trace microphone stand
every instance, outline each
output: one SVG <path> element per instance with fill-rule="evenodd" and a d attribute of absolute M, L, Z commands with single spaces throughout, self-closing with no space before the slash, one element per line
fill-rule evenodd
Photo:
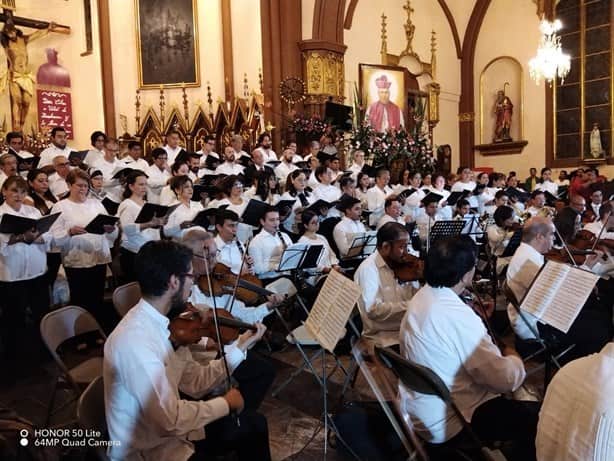
<path fill-rule="evenodd" d="M 224 351 L 224 346 L 221 335 L 216 303 L 216 298 L 212 288 L 211 276 L 210 274 L 208 258 L 204 258 L 205 269 L 209 292 L 213 301 L 213 316 L 214 324 L 220 357 L 224 365 L 227 382 L 227 392 L 232 388 L 231 380 L 231 376 L 227 360 L 226 359 Z M 240 427 L 240 421 L 238 415 L 234 414 L 237 426 Z"/>

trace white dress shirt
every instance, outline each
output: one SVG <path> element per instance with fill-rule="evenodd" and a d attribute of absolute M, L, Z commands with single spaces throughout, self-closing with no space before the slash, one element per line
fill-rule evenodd
<path fill-rule="evenodd" d="M 148 201 L 154 204 L 160 204 L 160 196 L 162 188 L 167 185 L 168 181 L 171 176 L 169 172 L 166 169 L 160 170 L 160 168 L 154 164 L 153 164 L 147 168 L 145 172 L 148 176 L 147 182 L 148 192 Z"/>
<path fill-rule="evenodd" d="M 339 264 L 339 262 L 336 256 L 325 237 L 319 234 L 315 234 L 315 239 L 312 239 L 304 235 L 300 237 L 297 243 L 307 244 L 311 246 L 316 245 L 322 245 L 323 247 L 320 258 L 316 269 L 309 269 L 305 272 L 312 273 L 321 272 L 325 269 L 328 269 Z M 317 281 L 316 275 L 312 275 L 311 277 L 308 277 L 307 282 L 313 285 L 315 285 Z"/>
<path fill-rule="evenodd" d="M 138 253 L 139 249 L 146 243 L 150 241 L 160 240 L 160 230 L 151 228 L 140 230 L 140 224 L 136 224 L 135 221 L 143 207 L 138 204 L 129 198 L 122 201 L 118 208 L 118 215 L 120 219 L 120 225 L 122 230 L 121 239 L 121 247 L 133 253 Z"/>
<path fill-rule="evenodd" d="M 357 181 L 357 177 L 360 172 L 362 172 L 362 168 L 363 168 L 365 164 L 359 165 L 356 163 L 352 163 L 347 170 L 352 172 L 351 177 L 355 180 L 353 181 Z"/>
<path fill-rule="evenodd" d="M 271 149 L 266 149 L 262 147 L 258 147 L 257 150 L 258 150 L 262 153 L 264 160 L 265 163 L 272 161 L 278 161 L 278 158 L 276 153 Z"/>
<path fill-rule="evenodd" d="M 244 197 L 241 204 L 235 204 L 231 203 L 229 199 L 225 198 L 219 201 L 216 205 L 216 207 L 227 205 L 227 210 L 234 212 L 241 218 L 249 202 L 249 198 Z M 237 237 L 240 242 L 246 243 L 249 239 L 253 237 L 254 227 L 248 224 L 241 222 L 239 222 L 237 226 Z"/>
<path fill-rule="evenodd" d="M 313 190 L 317 187 L 318 187 L 320 183 L 317 179 L 315 175 L 315 170 L 311 172 L 307 181 L 307 186 Z"/>
<path fill-rule="evenodd" d="M 221 308 L 231 312 L 233 316 L 246 323 L 253 324 L 257 322 L 262 322 L 263 319 L 273 311 L 269 309 L 265 302 L 259 306 L 254 306 L 246 307 L 244 303 L 235 297 L 234 301 L 231 294 L 225 294 L 221 296 L 212 297 L 207 295 L 201 291 L 198 285 L 194 284 L 188 301 L 192 303 L 196 308 L 203 304 L 209 307 Z"/>
<path fill-rule="evenodd" d="M 103 176 L 103 189 L 112 201 L 121 202 L 121 186 L 118 179 L 113 179 L 113 175 L 120 169 L 124 168 L 124 163 L 114 157 L 112 162 L 107 161 L 106 159 L 102 158 L 92 166 L 93 168 L 102 172 Z"/>
<path fill-rule="evenodd" d="M 277 177 L 281 185 L 285 186 L 287 179 L 288 175 L 298 168 L 296 165 L 282 161 L 274 170 L 275 174 Z"/>
<path fill-rule="evenodd" d="M 167 223 L 163 229 L 164 235 L 173 239 L 179 241 L 187 231 L 194 229 L 201 229 L 207 231 L 199 226 L 195 226 L 183 229 L 181 228 L 181 224 L 186 221 L 192 221 L 199 212 L 203 210 L 202 205 L 198 202 L 188 201 L 189 205 L 187 206 L 182 202 L 169 216 Z"/>
<path fill-rule="evenodd" d="M 521 302 L 524 296 L 538 272 L 544 263 L 544 256 L 527 243 L 522 242 L 511 259 L 506 274 L 507 284 L 514 294 L 519 303 Z M 511 325 L 517 335 L 523 339 L 534 339 L 534 336 L 530 329 L 518 315 L 516 309 L 510 304 L 507 309 Z M 530 313 L 523 312 L 524 317 L 533 329 L 537 330 L 537 325 L 538 319 Z"/>
<path fill-rule="evenodd" d="M 52 239 L 52 235 L 48 232 L 42 235 L 43 243 L 29 243 L 21 242 L 9 245 L 11 234 L 0 234 L 0 281 L 5 282 L 13 282 L 33 279 L 42 275 L 47 271 L 47 256 L 46 254 L 50 247 Z M 16 211 L 6 203 L 0 206 L 0 221 L 4 214 L 8 214 L 33 219 L 40 219 L 42 216 L 37 208 L 21 204 L 19 211 Z"/>
<path fill-rule="evenodd" d="M 167 153 L 167 164 L 169 165 L 169 169 L 175 161 L 177 156 L 183 149 L 181 146 L 178 146 L 174 149 L 167 145 L 163 146 L 163 148 Z"/>
<path fill-rule="evenodd" d="M 384 213 L 384 204 L 387 197 L 393 193 L 391 186 L 386 186 L 383 190 L 377 185 L 367 190 L 367 204 L 368 210 L 372 212 L 369 217 L 369 224 L 374 227 Z"/>
<path fill-rule="evenodd" d="M 89 150 L 84 158 L 83 163 L 91 167 L 93 165 L 104 157 L 104 151 L 94 148 Z"/>
<path fill-rule="evenodd" d="M 253 238 L 249 247 L 249 255 L 254 259 L 254 271 L 257 276 L 262 279 L 274 278 L 286 274 L 283 272 L 277 272 L 282 255 L 284 251 L 292 242 L 288 235 L 282 232 L 281 237 L 277 234 L 271 234 L 263 229 Z"/>
<path fill-rule="evenodd" d="M 584 225 L 583 229 L 588 231 L 595 235 L 595 236 L 599 236 L 603 226 L 601 221 L 595 221 Z M 614 232 L 603 231 L 601 235 L 601 239 L 605 239 L 614 240 Z"/>
<path fill-rule="evenodd" d="M 38 169 L 53 164 L 53 159 L 57 156 L 62 155 L 68 159 L 70 153 L 73 149 L 66 145 L 63 149 L 59 148 L 53 144 L 51 144 L 40 153 L 40 159 L 38 165 Z"/>
<path fill-rule="evenodd" d="M 243 166 L 237 163 L 233 162 L 224 162 L 217 167 L 215 171 L 216 175 L 222 174 L 229 175 L 238 175 L 243 174 L 244 168 Z"/>
<path fill-rule="evenodd" d="M 161 190 L 159 198 L 159 204 L 164 206 L 168 206 L 178 201 L 177 196 L 171 188 L 170 184 L 166 184 Z"/>
<path fill-rule="evenodd" d="M 589 205 L 588 205 L 598 219 L 599 216 L 599 212 L 601 207 L 601 204 L 595 204 L 591 202 Z"/>
<path fill-rule="evenodd" d="M 339 199 L 341 195 L 341 192 L 339 188 L 331 184 L 327 185 L 321 184 L 314 188 L 312 194 L 314 203 L 318 200 L 323 200 L 330 203 L 335 201 Z"/>
<path fill-rule="evenodd" d="M 87 198 L 85 202 L 78 203 L 68 199 L 61 200 L 54 204 L 50 214 L 58 212 L 62 213 L 51 228 L 55 243 L 61 250 L 64 268 L 90 268 L 98 265 L 111 263 L 111 248 L 118 235 L 117 226 L 113 232 L 101 235 L 88 233 L 70 236 L 69 229 L 75 226 L 85 227 L 99 214 L 108 214 L 101 202 L 92 198 Z"/>
<path fill-rule="evenodd" d="M 129 155 L 120 160 L 123 165 L 127 167 L 142 171 L 146 173 L 146 172 L 150 165 L 147 161 L 142 158 L 139 158 L 136 160 Z"/>
<path fill-rule="evenodd" d="M 49 188 L 53 195 L 59 198 L 60 197 L 69 191 L 68 185 L 65 179 L 58 175 L 57 171 L 56 173 L 51 174 L 48 178 L 49 184 Z"/>
<path fill-rule="evenodd" d="M 121 442 L 116 446 L 111 446 L 108 451 L 111 460 L 138 461 L 185 461 L 195 452 L 191 441 L 204 438 L 204 426 L 228 414 L 229 406 L 221 396 L 207 401 L 181 399 L 179 391 L 197 399 L 202 397 L 210 390 L 224 382 L 225 376 L 224 366 L 221 360 L 214 360 L 203 366 L 195 361 L 187 347 L 179 347 L 175 352 L 169 340 L 169 320 L 143 299 L 126 314 L 105 342 L 103 369 L 105 393 L 105 408 L 110 440 Z M 226 349 L 226 359 L 232 373 L 245 358 L 245 354 L 235 346 Z"/>
<path fill-rule="evenodd" d="M 614 383 L 614 343 L 610 342 L 597 354 L 593 354 L 570 362 L 557 372 L 549 385 L 540 411 L 536 441 L 537 461 L 608 461 L 614 459 L 614 401 L 612 397 L 612 383 Z"/>
<path fill-rule="evenodd" d="M 538 183 L 535 189 L 536 190 L 546 191 L 550 193 L 556 197 L 558 193 L 558 184 L 555 183 L 551 181 L 546 181 L 544 182 Z"/>
<path fill-rule="evenodd" d="M 219 159 L 219 155 L 215 152 L 210 152 L 209 154 L 205 154 L 203 150 L 202 149 L 196 152 L 201 155 L 200 160 L 200 166 L 203 167 L 206 165 L 206 161 L 209 155 L 210 156 L 214 158 Z"/>
<path fill-rule="evenodd" d="M 341 258 L 346 256 L 352 243 L 354 235 L 357 234 L 365 233 L 366 231 L 365 227 L 361 221 L 355 221 L 345 216 L 336 224 L 333 230 L 333 237 L 339 251 L 339 254 Z"/>
<path fill-rule="evenodd" d="M 216 247 L 217 247 L 216 261 L 230 268 L 231 272 L 235 274 L 239 274 L 243 257 L 239 245 L 244 252 L 245 250 L 244 245 L 238 240 L 234 240 L 230 243 L 226 243 L 218 234 L 215 238 Z"/>
<path fill-rule="evenodd" d="M 470 421 L 475 410 L 479 405 L 504 393 L 516 390 L 524 381 L 526 374 L 522 360 L 515 356 L 502 356 L 498 348 L 492 341 L 481 319 L 449 288 L 433 288 L 427 284 L 416 293 L 410 301 L 401 325 L 400 340 L 402 355 L 412 361 L 429 368 L 439 376 L 450 391 L 453 398 L 466 420 Z M 441 443 L 450 439 L 462 430 L 462 425 L 449 406 L 437 396 L 413 392 L 399 383 L 400 408 L 404 418 L 411 422 L 418 435 L 429 442 Z"/>
<path fill-rule="evenodd" d="M 426 242 L 427 239 L 435 222 L 442 220 L 442 218 L 439 212 L 436 212 L 434 216 L 431 217 L 425 213 L 421 214 L 415 219 L 417 232 L 422 242 Z"/>
<path fill-rule="evenodd" d="M 377 250 L 363 261 L 358 268 L 354 276 L 354 281 L 361 287 L 361 296 L 358 301 L 359 310 L 363 324 L 363 331 L 362 335 L 385 347 L 399 343 L 399 331 L 401 322 L 409 301 L 414 294 L 415 286 L 411 283 L 400 284 L 397 280 L 392 269 L 386 263 Z"/>
<path fill-rule="evenodd" d="M 387 214 L 384 214 L 380 219 L 377 224 L 376 226 L 376 230 L 378 230 L 385 224 L 389 222 L 395 222 L 400 224 L 405 225 L 405 221 L 403 217 L 401 216 L 397 217 L 396 219 L 391 216 Z"/>

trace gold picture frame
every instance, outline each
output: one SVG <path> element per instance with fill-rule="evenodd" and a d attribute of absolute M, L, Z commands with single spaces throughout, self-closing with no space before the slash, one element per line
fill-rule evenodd
<path fill-rule="evenodd" d="M 134 0 L 137 35 L 137 50 L 139 89 L 149 89 L 191 87 L 200 87 L 200 81 L 197 0 Z"/>

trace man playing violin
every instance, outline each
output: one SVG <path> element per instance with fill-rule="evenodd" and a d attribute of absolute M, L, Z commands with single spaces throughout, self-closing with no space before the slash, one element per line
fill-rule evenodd
<path fill-rule="evenodd" d="M 183 339 L 185 342 L 170 339 L 169 321 L 183 310 L 193 283 L 192 252 L 187 247 L 171 241 L 151 241 L 142 246 L 135 259 L 135 271 L 143 298 L 128 312 L 105 342 L 103 371 L 105 391 L 105 407 L 110 439 L 121 443 L 108 449 L 110 460 L 148 460 L 183 461 L 235 450 L 240 460 L 270 460 L 268 429 L 265 417 L 251 409 L 244 409 L 244 401 L 240 390 L 230 389 L 222 396 L 206 400 L 186 400 L 181 397 L 180 392 L 196 399 L 202 398 L 227 378 L 223 361 L 215 359 L 205 366 L 195 362 L 186 343 L 198 340 L 199 333 Z M 225 350 L 225 358 L 231 373 L 246 359 L 246 351 L 260 340 L 266 329 L 257 323 L 257 333 L 248 332 L 241 335 L 236 342 Z M 238 413 L 237 417 L 230 417 L 229 413 Z"/>
<path fill-rule="evenodd" d="M 415 285 L 411 282 L 399 283 L 393 269 L 400 266 L 408 255 L 409 234 L 404 226 L 396 222 L 388 222 L 378 229 L 376 239 L 377 250 L 363 261 L 358 268 L 353 278 L 360 286 L 362 292 L 358 302 L 359 310 L 363 324 L 363 336 L 373 340 L 380 345 L 385 346 L 397 345 L 400 325 L 408 303 L 415 291 Z"/>
<path fill-rule="evenodd" d="M 565 361 L 599 351 L 612 337 L 611 302 L 609 308 L 603 303 L 591 296 L 566 334 L 538 321 L 536 317 L 524 312 L 524 317 L 532 326 L 532 330 L 537 330 L 542 338 L 548 337 L 554 339 L 563 345 L 575 344 L 574 348 L 564 356 Z M 523 228 L 522 242 L 514 254 L 509 264 L 506 276 L 508 285 L 518 301 L 522 300 L 545 260 L 544 256 L 553 248 L 556 233 L 554 224 L 550 218 L 538 217 L 533 217 L 526 222 Z M 516 334 L 522 339 L 533 339 L 534 335 L 531 330 L 519 316 L 511 304 L 507 309 L 510 322 Z M 588 255 L 584 266 L 589 269 L 596 263 L 600 255 Z"/>

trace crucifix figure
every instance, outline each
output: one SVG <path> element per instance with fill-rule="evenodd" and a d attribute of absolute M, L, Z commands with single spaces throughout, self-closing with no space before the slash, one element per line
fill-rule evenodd
<path fill-rule="evenodd" d="M 11 104 L 12 126 L 13 131 L 22 131 L 34 92 L 34 77 L 29 67 L 27 45 L 32 41 L 45 35 L 51 31 L 65 33 L 70 33 L 70 28 L 52 23 L 13 16 L 14 1 L 1 0 L 3 11 L 0 15 L 0 21 L 5 23 L 0 35 L 0 43 L 4 49 L 7 57 L 7 72 L 0 82 L 0 93 L 8 86 Z M 16 25 L 38 29 L 34 32 L 26 36 Z"/>

